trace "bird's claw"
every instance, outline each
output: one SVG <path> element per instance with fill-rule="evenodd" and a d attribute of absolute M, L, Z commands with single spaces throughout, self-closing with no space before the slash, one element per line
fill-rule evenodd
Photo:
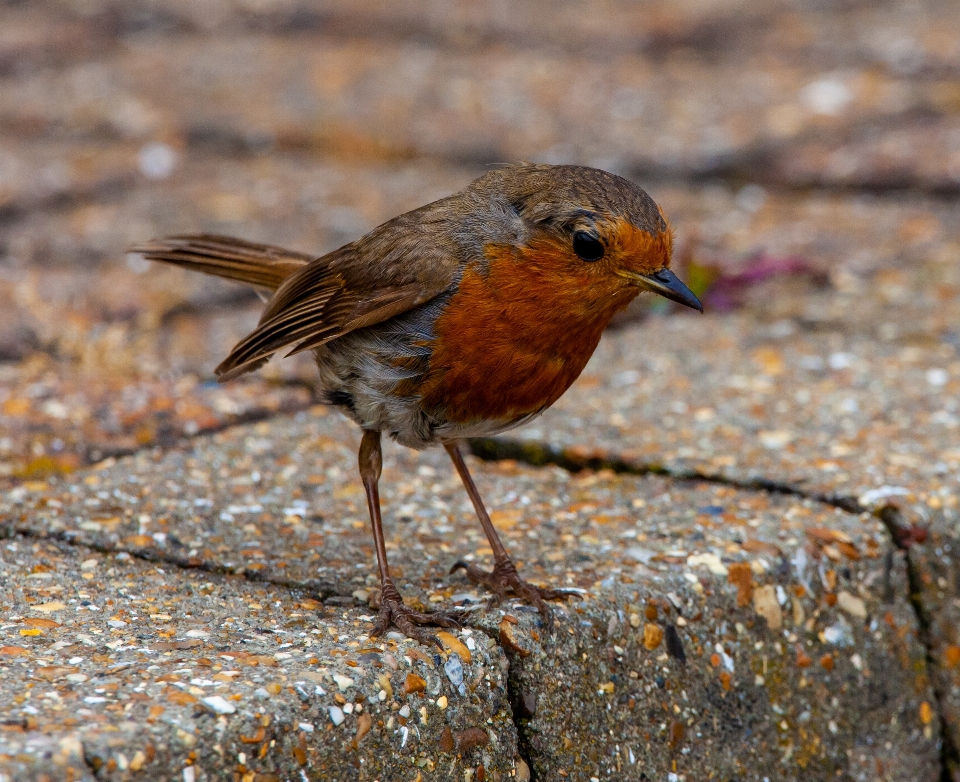
<path fill-rule="evenodd" d="M 522 579 L 512 561 L 507 559 L 495 564 L 492 571 L 485 571 L 473 564 L 461 560 L 456 562 L 451 569 L 451 574 L 461 569 L 465 571 L 468 579 L 473 583 L 485 586 L 493 593 L 488 603 L 488 607 L 493 608 L 499 605 L 511 593 L 536 608 L 540 614 L 547 629 L 552 628 L 553 620 L 552 613 L 545 600 L 563 599 L 575 593 L 568 590 L 540 587 Z"/>
<path fill-rule="evenodd" d="M 434 646 L 443 652 L 443 646 L 438 637 L 422 628 L 428 626 L 461 629 L 462 612 L 456 610 L 452 611 L 424 612 L 418 611 L 405 605 L 400 594 L 394 585 L 389 582 L 381 586 L 380 603 L 378 618 L 371 633 L 372 637 L 383 635 L 392 627 L 407 636 L 421 643 Z"/>

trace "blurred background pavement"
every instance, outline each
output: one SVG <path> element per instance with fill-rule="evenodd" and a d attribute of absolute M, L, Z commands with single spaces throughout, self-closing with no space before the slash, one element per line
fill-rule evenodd
<path fill-rule="evenodd" d="M 320 254 L 362 234 L 385 219 L 460 188 L 491 165 L 520 159 L 598 165 L 640 182 L 663 205 L 678 234 L 678 267 L 704 297 L 712 318 L 744 307 L 766 322 L 819 320 L 815 305 L 831 295 L 873 296 L 909 309 L 917 283 L 933 294 L 938 306 L 919 308 L 916 320 L 887 324 L 885 336 L 960 344 L 960 331 L 949 311 L 960 291 L 960 5 L 947 2 L 636 2 L 399 2 L 267 0 L 67 0 L 0 4 L 0 480 L 43 477 L 149 444 L 310 403 L 310 362 L 274 362 L 264 375 L 223 387 L 210 385 L 211 369 L 257 318 L 259 303 L 249 290 L 125 257 L 129 243 L 178 231 L 222 232 Z M 626 321 L 651 314 L 637 307 Z"/>

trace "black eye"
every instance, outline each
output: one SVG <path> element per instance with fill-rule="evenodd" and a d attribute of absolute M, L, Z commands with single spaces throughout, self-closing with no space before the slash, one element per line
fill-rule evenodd
<path fill-rule="evenodd" d="M 584 231 L 578 231 L 573 234 L 573 248 L 575 252 L 582 260 L 590 262 L 599 260 L 603 257 L 605 249 L 603 245 L 597 237 Z"/>

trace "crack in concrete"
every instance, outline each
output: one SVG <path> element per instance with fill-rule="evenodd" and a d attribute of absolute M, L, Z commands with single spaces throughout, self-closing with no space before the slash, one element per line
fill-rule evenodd
<path fill-rule="evenodd" d="M 89 768 L 94 778 L 99 780 L 99 770 L 105 765 L 99 756 L 93 754 L 88 748 L 88 744 L 80 738 L 81 754 L 81 758 L 85 766 Z"/>
<path fill-rule="evenodd" d="M 529 772 L 528 782 L 538 782 L 538 777 L 533 759 L 533 751 L 530 739 L 531 732 L 526 728 L 533 713 L 523 714 L 524 690 L 520 685 L 519 666 L 522 666 L 522 658 L 505 647 L 498 632 L 482 623 L 468 625 L 473 629 L 490 637 L 500 650 L 508 664 L 506 675 L 507 699 L 511 714 L 511 720 L 517 735 L 517 754 L 526 765 Z"/>
<path fill-rule="evenodd" d="M 514 460 L 536 467 L 557 466 L 570 472 L 609 470 L 615 473 L 638 476 L 655 475 L 678 481 L 699 481 L 718 484 L 748 491 L 762 491 L 816 501 L 852 514 L 858 514 L 866 511 L 855 496 L 806 491 L 791 484 L 762 477 L 739 479 L 694 469 L 678 470 L 654 461 L 639 463 L 608 453 L 578 454 L 564 448 L 557 448 L 538 441 L 525 441 L 513 439 L 488 437 L 468 440 L 471 454 L 484 461 Z"/>
<path fill-rule="evenodd" d="M 925 651 L 926 668 L 935 672 L 940 666 L 933 653 L 933 643 L 931 635 L 932 620 L 922 600 L 923 586 L 918 568 L 911 555 L 912 546 L 907 524 L 900 509 L 893 505 L 886 505 L 875 514 L 883 523 L 891 537 L 895 546 L 903 551 L 905 555 L 909 590 L 908 600 L 917 618 L 918 628 L 918 638 Z M 954 742 L 944 717 L 946 695 L 935 676 L 930 676 L 931 686 L 937 706 L 937 713 L 940 723 L 940 742 L 941 782 L 954 782 L 953 771 L 960 769 L 960 750 Z"/>
<path fill-rule="evenodd" d="M 278 416 L 291 415 L 308 410 L 321 401 L 316 396 L 316 385 L 295 378 L 275 384 L 284 387 L 302 387 L 310 391 L 311 397 L 309 401 L 302 403 L 293 401 L 282 404 L 277 409 L 265 408 L 255 408 L 239 414 L 217 424 L 199 429 L 194 433 L 180 432 L 168 438 L 163 438 L 134 447 L 126 448 L 121 447 L 113 448 L 98 446 L 90 446 L 82 454 L 81 468 L 88 468 L 112 459 L 114 460 L 133 456 L 156 449 L 163 451 L 171 451 L 188 446 L 190 442 L 200 437 L 222 433 L 236 427 L 270 420 Z M 0 489 L 4 490 L 15 487 L 26 479 L 9 476 L 0 476 Z"/>
<path fill-rule="evenodd" d="M 322 601 L 337 597 L 345 597 L 350 594 L 338 589 L 334 583 L 315 580 L 303 581 L 279 578 L 270 574 L 212 562 L 194 557 L 173 555 L 150 549 L 129 549 L 81 539 L 74 533 L 41 531 L 8 523 L 0 525 L 0 540 L 19 537 L 37 541 L 55 541 L 73 548 L 83 548 L 107 555 L 126 554 L 134 559 L 152 564 L 164 564 L 181 570 L 201 572 L 224 577 L 242 577 L 248 582 L 274 585 L 293 591 L 306 591 L 315 594 Z"/>
<path fill-rule="evenodd" d="M 207 427 L 201 428 L 192 433 L 183 432 L 168 442 L 156 441 L 132 448 L 111 448 L 91 447 L 85 453 L 85 466 L 92 466 L 106 460 L 124 458 L 155 449 L 170 451 L 185 447 L 192 441 L 204 436 L 219 434 L 236 427 L 270 420 L 279 416 L 295 414 L 307 410 L 319 402 L 315 395 L 316 386 L 307 382 L 294 379 L 278 384 L 287 387 L 304 387 L 311 392 L 311 399 L 304 403 L 294 401 L 281 404 L 277 409 L 263 408 L 255 408 L 236 415 L 229 419 Z"/>
<path fill-rule="evenodd" d="M 517 753 L 527 766 L 529 773 L 529 782 L 538 782 L 538 775 L 533 758 L 533 750 L 531 738 L 531 732 L 528 728 L 529 718 L 525 717 L 520 713 L 524 695 L 523 691 L 520 685 L 520 673 L 517 665 L 522 665 L 516 655 L 511 655 L 503 646 L 497 637 L 497 642 L 509 663 L 506 677 L 508 702 L 511 710 L 511 719 L 517 734 Z"/>

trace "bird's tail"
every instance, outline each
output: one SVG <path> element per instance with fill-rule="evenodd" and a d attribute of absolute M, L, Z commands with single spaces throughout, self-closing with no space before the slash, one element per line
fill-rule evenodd
<path fill-rule="evenodd" d="M 129 252 L 140 253 L 148 260 L 165 262 L 217 276 L 242 282 L 272 291 L 276 290 L 285 279 L 312 260 L 312 256 L 272 246 L 253 243 L 234 238 L 215 235 L 183 235 L 154 240 L 131 247 Z"/>

